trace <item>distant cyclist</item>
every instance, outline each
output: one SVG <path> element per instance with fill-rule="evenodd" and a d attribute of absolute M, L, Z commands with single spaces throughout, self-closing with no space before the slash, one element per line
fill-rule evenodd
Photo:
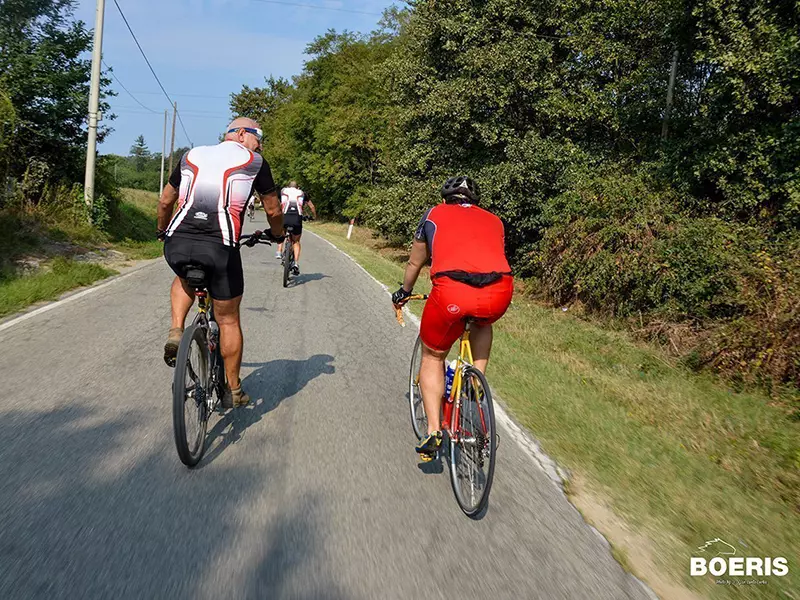
<path fill-rule="evenodd" d="M 442 442 L 440 414 L 445 387 L 444 362 L 451 347 L 464 331 L 466 318 L 473 318 L 470 339 L 475 367 L 485 373 L 492 346 L 492 324 L 504 315 L 510 304 L 513 292 L 513 281 L 504 248 L 504 226 L 497 216 L 479 207 L 479 187 L 469 177 L 456 177 L 447 180 L 441 190 L 443 203 L 427 211 L 420 221 L 415 234 L 403 284 L 392 296 L 393 305 L 399 307 L 407 302 L 423 266 L 431 259 L 432 290 L 424 309 L 421 322 L 422 358 L 420 373 L 420 387 L 428 423 L 428 435 L 415 447 L 423 461 L 432 461 Z"/>
<path fill-rule="evenodd" d="M 257 194 L 252 194 L 248 202 L 247 211 L 250 221 L 254 221 L 255 211 L 255 207 L 257 198 Z"/>
<path fill-rule="evenodd" d="M 282 213 L 269 164 L 257 152 L 261 147 L 262 133 L 257 122 L 247 118 L 237 118 L 229 125 L 224 140 L 217 145 L 196 147 L 187 152 L 176 167 L 162 193 L 158 208 L 158 237 L 165 240 L 164 253 L 167 262 L 177 276 L 170 287 L 172 323 L 164 350 L 164 358 L 168 365 L 174 366 L 187 315 L 194 301 L 194 293 L 185 280 L 185 272 L 188 265 L 201 265 L 208 275 L 208 290 L 214 301 L 214 313 L 220 328 L 220 345 L 228 383 L 224 405 L 240 406 L 248 403 L 250 398 L 241 390 L 240 373 L 243 341 L 239 313 L 244 286 L 244 280 L 239 241 L 246 204 L 253 193 L 259 195 L 270 223 L 272 238 L 283 240 Z M 178 209 L 173 216 L 173 208 L 179 199 Z"/>
<path fill-rule="evenodd" d="M 281 205 L 283 213 L 283 224 L 293 246 L 294 258 L 294 265 L 292 269 L 292 275 L 299 276 L 299 262 L 301 251 L 302 220 L 305 205 L 311 210 L 314 220 L 317 215 L 314 204 L 308 199 L 306 194 L 297 185 L 297 181 L 291 181 L 288 187 L 281 189 Z M 276 253 L 276 258 L 281 258 L 283 248 L 281 243 Z"/>

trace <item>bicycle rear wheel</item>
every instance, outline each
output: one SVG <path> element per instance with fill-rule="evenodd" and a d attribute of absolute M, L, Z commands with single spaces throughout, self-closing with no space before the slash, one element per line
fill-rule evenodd
<path fill-rule="evenodd" d="M 412 356 L 409 378 L 409 401 L 413 431 L 418 439 L 422 439 L 423 435 L 427 434 L 428 423 L 424 408 L 419 382 L 419 375 L 421 363 L 422 351 L 421 337 L 417 337 Z"/>
<path fill-rule="evenodd" d="M 457 435 L 452 436 L 450 442 L 450 473 L 453 490 L 457 501 L 463 512 L 470 517 L 476 516 L 486 507 L 493 479 L 496 449 L 496 427 L 491 392 L 483 374 L 473 367 L 466 367 L 459 392 L 461 403 L 458 421 L 455 425 Z"/>
<path fill-rule="evenodd" d="M 294 262 L 294 255 L 292 243 L 288 235 L 284 243 L 283 266 L 284 267 L 283 274 L 283 286 L 284 288 L 288 287 L 290 272 Z"/>
<path fill-rule="evenodd" d="M 195 466 L 201 459 L 205 449 L 205 437 L 208 418 L 208 409 L 207 394 L 211 392 L 209 388 L 209 370 L 208 349 L 205 331 L 196 325 L 192 325 L 185 331 L 178 350 L 173 382 L 173 428 L 177 452 L 182 463 L 189 467 Z"/>

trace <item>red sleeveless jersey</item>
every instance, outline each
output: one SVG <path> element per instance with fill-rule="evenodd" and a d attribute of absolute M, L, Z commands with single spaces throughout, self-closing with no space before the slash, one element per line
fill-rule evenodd
<path fill-rule="evenodd" d="M 477 206 L 468 204 L 440 204 L 428 211 L 420 222 L 414 238 L 426 242 L 432 257 L 431 277 L 441 272 L 456 271 L 485 274 L 492 273 L 510 273 L 510 269 L 505 253 L 504 227 L 502 221 L 495 215 Z"/>

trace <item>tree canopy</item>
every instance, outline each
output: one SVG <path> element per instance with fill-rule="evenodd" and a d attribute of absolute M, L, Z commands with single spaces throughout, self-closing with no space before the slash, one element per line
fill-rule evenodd
<path fill-rule="evenodd" d="M 358 217 L 395 242 L 407 243 L 423 209 L 438 201 L 437 191 L 445 177 L 468 173 L 484 188 L 484 205 L 506 220 L 509 251 L 517 274 L 533 277 L 536 292 L 558 303 L 580 302 L 591 310 L 718 325 L 722 341 L 699 362 L 754 365 L 773 361 L 774 374 L 800 382 L 800 305 L 786 296 L 800 297 L 797 230 L 800 225 L 800 5 L 793 1 L 739 0 L 610 0 L 601 4 L 584 0 L 413 0 L 405 10 L 391 9 L 371 35 L 330 31 L 308 44 L 306 68 L 292 81 L 268 79 L 264 88 L 244 88 L 232 97 L 231 110 L 259 119 L 265 131 L 264 153 L 280 179 L 295 178 L 313 193 L 318 207 L 330 215 Z M 779 338 L 781 329 L 795 334 L 776 367 L 777 346 L 754 331 L 770 331 Z M 674 57 L 677 66 L 670 120 L 665 128 L 667 90 Z"/>

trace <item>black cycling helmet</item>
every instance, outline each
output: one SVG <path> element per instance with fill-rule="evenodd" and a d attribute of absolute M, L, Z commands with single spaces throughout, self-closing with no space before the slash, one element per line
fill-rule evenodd
<path fill-rule="evenodd" d="M 470 178 L 465 176 L 459 176 L 448 179 L 441 188 L 441 195 L 446 200 L 453 197 L 469 201 L 473 203 L 478 203 L 480 198 L 480 190 L 478 184 Z"/>

